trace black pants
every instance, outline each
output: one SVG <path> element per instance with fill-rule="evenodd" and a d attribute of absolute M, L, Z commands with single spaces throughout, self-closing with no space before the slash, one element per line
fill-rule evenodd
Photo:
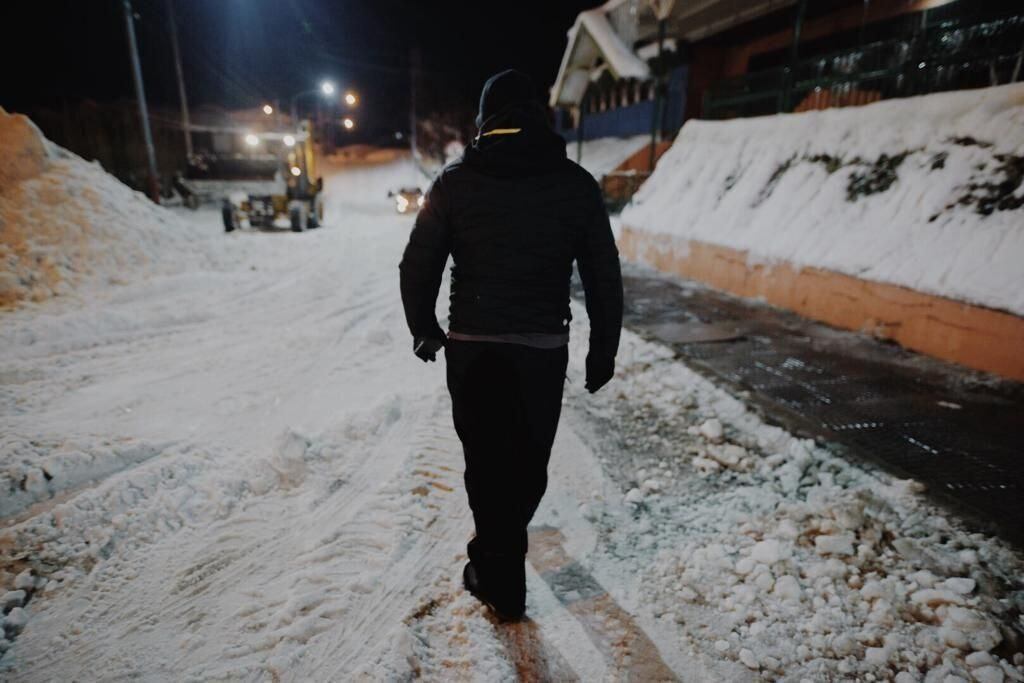
<path fill-rule="evenodd" d="M 568 355 L 568 348 L 540 349 L 514 344 L 449 340 L 445 350 L 448 387 L 452 398 L 455 429 L 463 445 L 465 460 L 465 484 L 475 523 L 475 536 L 468 545 L 469 557 L 484 582 L 508 584 L 509 590 L 525 591 L 524 560 L 527 549 L 527 527 L 539 504 L 547 486 L 547 466 L 559 419 Z"/>

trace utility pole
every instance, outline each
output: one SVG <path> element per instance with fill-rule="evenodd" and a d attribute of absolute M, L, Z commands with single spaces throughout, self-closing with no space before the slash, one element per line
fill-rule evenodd
<path fill-rule="evenodd" d="M 123 0 L 123 6 L 129 50 L 132 64 L 134 84 L 139 108 L 140 120 L 145 143 L 148 167 L 148 179 L 147 184 L 149 197 L 159 205 L 159 183 L 157 174 L 155 152 L 149 122 L 143 82 L 135 35 L 133 13 L 130 0 Z"/>
<path fill-rule="evenodd" d="M 176 18 L 173 5 L 173 0 L 165 0 L 170 29 L 171 42 L 177 77 L 182 120 L 187 158 L 191 159 L 193 152 L 189 114 L 179 48 Z"/>
<path fill-rule="evenodd" d="M 410 48 L 410 103 L 409 114 L 410 128 L 409 135 L 411 156 L 414 162 L 420 168 L 417 155 L 417 136 L 416 113 L 416 88 L 419 75 L 420 59 L 420 54 L 417 45 Z"/>
<path fill-rule="evenodd" d="M 651 140 L 649 150 L 649 172 L 653 173 L 657 159 L 657 143 L 660 130 L 664 124 L 662 119 L 663 109 L 662 103 L 665 99 L 665 80 L 663 76 L 664 71 L 663 48 L 665 39 L 667 19 L 660 18 L 658 22 L 657 67 L 654 77 L 655 96 L 652 111 Z"/>
<path fill-rule="evenodd" d="M 791 45 L 788 69 L 786 73 L 781 109 L 788 112 L 793 105 L 792 100 L 799 54 L 799 46 L 807 8 L 808 0 L 800 0 L 797 10 L 793 32 L 793 40 Z"/>

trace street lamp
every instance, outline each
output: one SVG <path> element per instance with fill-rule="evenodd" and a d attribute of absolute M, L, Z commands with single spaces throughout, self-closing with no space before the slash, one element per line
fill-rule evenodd
<path fill-rule="evenodd" d="M 346 93 L 344 98 L 346 103 L 350 106 L 355 106 L 358 100 L 357 96 L 354 92 L 350 91 Z"/>
<path fill-rule="evenodd" d="M 265 104 L 262 108 L 263 113 L 268 116 L 272 115 L 274 111 L 273 107 L 269 104 Z"/>
<path fill-rule="evenodd" d="M 336 86 L 331 80 L 325 80 L 320 83 L 320 87 L 301 91 L 295 94 L 290 98 L 291 104 L 291 115 L 293 123 L 297 123 L 298 119 L 297 102 L 299 98 L 309 95 L 318 93 L 325 97 L 331 97 L 336 91 Z"/>
<path fill-rule="evenodd" d="M 345 117 L 342 122 L 345 129 L 348 130 L 353 130 L 355 123 L 353 119 L 349 117 Z"/>

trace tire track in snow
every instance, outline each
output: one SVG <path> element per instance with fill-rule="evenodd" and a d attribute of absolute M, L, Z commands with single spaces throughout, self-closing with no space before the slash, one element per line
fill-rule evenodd
<path fill-rule="evenodd" d="M 679 680 L 663 661 L 657 648 L 644 631 L 626 611 L 622 609 L 593 576 L 580 564 L 567 554 L 563 547 L 565 540 L 560 531 L 548 526 L 531 529 L 529 560 L 561 603 L 583 626 L 588 636 L 606 658 L 609 665 L 621 680 L 631 680 L 657 682 Z"/>

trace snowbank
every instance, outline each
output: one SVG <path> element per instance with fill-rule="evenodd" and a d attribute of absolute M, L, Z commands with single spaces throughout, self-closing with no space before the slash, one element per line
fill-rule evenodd
<path fill-rule="evenodd" d="M 72 292 L 78 284 L 90 279 L 119 282 L 144 269 L 173 270 L 185 263 L 205 260 L 205 251 L 199 243 L 205 234 L 122 184 L 96 164 L 92 164 L 50 143 L 26 117 L 0 111 L 0 264 L 0 307 L 24 300 L 38 300 Z"/>
<path fill-rule="evenodd" d="M 1024 315 L 1024 83 L 1001 87 L 879 102 L 868 106 L 718 122 L 690 120 L 623 215 L 624 225 L 681 240 L 695 240 L 745 251 L 752 261 L 785 261 L 800 266 L 813 266 Z"/>
<path fill-rule="evenodd" d="M 612 171 L 631 156 L 650 143 L 650 135 L 639 135 L 625 138 L 607 137 L 584 141 L 582 154 L 579 164 L 599 180 L 606 174 Z M 567 143 L 567 154 L 569 158 L 575 161 L 577 152 L 577 144 L 574 140 Z"/>

